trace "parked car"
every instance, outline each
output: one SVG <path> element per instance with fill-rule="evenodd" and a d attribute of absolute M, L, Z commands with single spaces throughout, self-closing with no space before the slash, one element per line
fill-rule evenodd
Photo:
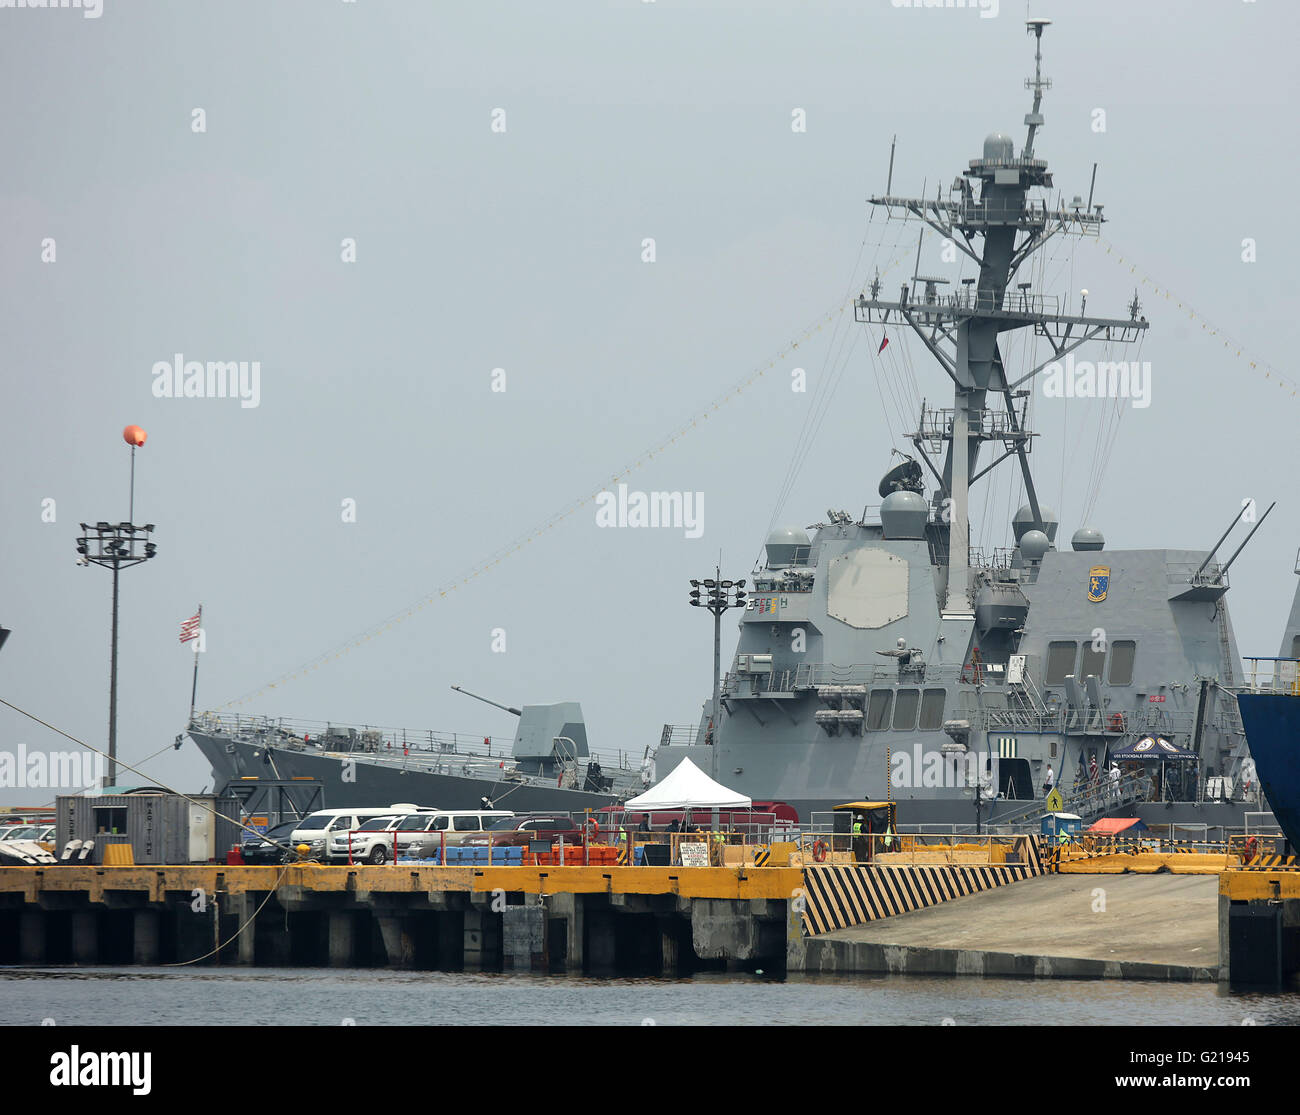
<path fill-rule="evenodd" d="M 487 846 L 490 842 L 493 847 L 522 846 L 536 839 L 548 839 L 553 843 L 580 844 L 583 839 L 581 827 L 568 816 L 553 814 L 532 814 L 503 819 L 494 823 L 480 835 L 467 838 L 462 843 L 466 846 Z"/>
<path fill-rule="evenodd" d="M 324 859 L 328 851 L 329 841 L 333 835 L 359 829 L 368 820 L 380 817 L 389 817 L 418 811 L 420 807 L 410 804 L 398 804 L 384 808 L 336 808 L 319 810 L 298 821 L 290 836 L 290 843 L 296 846 L 304 844 L 308 847 L 307 857 Z"/>
<path fill-rule="evenodd" d="M 430 858 L 441 848 L 444 842 L 449 846 L 467 844 L 498 823 L 513 820 L 515 816 L 512 812 L 500 810 L 481 810 L 477 811 L 440 811 L 424 831 L 413 833 L 409 839 L 399 837 L 399 854 L 421 859 Z"/>
<path fill-rule="evenodd" d="M 4 833 L 0 838 L 6 840 L 25 840 L 43 843 L 52 843 L 55 839 L 56 825 L 44 823 L 17 826 Z"/>
<path fill-rule="evenodd" d="M 430 814 L 392 814 L 368 819 L 355 830 L 334 830 L 330 836 L 326 857 L 329 863 L 359 863 L 382 864 L 388 859 L 393 847 L 393 830 L 410 817 L 430 816 Z"/>
<path fill-rule="evenodd" d="M 245 865 L 275 865 L 284 861 L 286 853 L 281 845 L 290 845 L 290 836 L 299 821 L 293 820 L 270 827 L 264 835 L 257 837 L 246 831 L 239 847 Z"/>

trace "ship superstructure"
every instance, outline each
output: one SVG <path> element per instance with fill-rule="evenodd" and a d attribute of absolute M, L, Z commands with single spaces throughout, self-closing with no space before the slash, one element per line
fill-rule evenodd
<path fill-rule="evenodd" d="M 1055 784 L 1096 813 L 1115 806 L 1176 819 L 1163 797 L 1202 798 L 1197 779 L 1230 774 L 1247 752 L 1231 688 L 1239 679 L 1240 661 L 1226 607 L 1227 567 L 1205 551 L 1108 549 L 1101 532 L 1083 523 L 1058 549 L 1058 519 L 1041 499 L 1031 466 L 1028 397 L 1035 380 L 1090 342 L 1129 346 L 1148 329 L 1135 294 L 1122 316 L 1092 316 L 1020 278 L 1034 254 L 1055 237 L 1095 236 L 1103 222 L 1102 206 L 1089 197 L 1051 206 L 1052 173 L 1034 149 L 1043 117 L 1042 19 L 1027 21 L 1036 46 L 1026 138 L 1018 154 L 1011 136 L 995 131 L 943 197 L 871 197 L 889 216 L 922 222 L 974 261 L 978 273 L 950 292 L 943 277 L 916 276 L 888 298 L 877 277 L 855 302 L 855 320 L 869 327 L 910 331 L 932 356 L 952 387 L 952 406 L 923 408 L 910 439 L 917 452 L 884 475 L 878 517 L 834 511 L 812 528 L 779 528 L 768 538 L 726 680 L 715 743 L 660 749 L 661 774 L 683 753 L 738 790 L 795 804 L 803 815 L 850 798 L 906 800 L 909 820 L 958 823 L 1021 816 Z M 970 545 L 971 492 L 1003 464 L 1018 468 L 1027 500 L 1013 518 L 1011 550 L 982 551 Z M 1149 738 L 1195 752 L 1200 764 L 1171 764 L 1163 788 L 1134 766 L 1113 785 L 1108 759 L 1120 746 Z M 1047 358 L 1014 376 L 1003 362 L 1008 338 L 1021 329 L 1047 343 Z M 1242 806 L 1197 804 L 1195 820 L 1217 825 L 1238 822 Z M 1102 376 L 1128 375 L 1128 362 L 1097 365 Z"/>

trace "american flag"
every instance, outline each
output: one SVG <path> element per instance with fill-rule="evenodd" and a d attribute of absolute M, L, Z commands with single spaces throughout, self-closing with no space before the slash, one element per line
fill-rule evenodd
<path fill-rule="evenodd" d="M 192 617 L 182 622 L 179 640 L 182 644 L 197 638 L 201 620 L 201 609 Z"/>

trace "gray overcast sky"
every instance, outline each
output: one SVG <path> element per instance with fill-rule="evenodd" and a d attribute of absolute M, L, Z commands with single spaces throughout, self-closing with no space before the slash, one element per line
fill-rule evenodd
<path fill-rule="evenodd" d="M 945 377 L 900 336 L 889 365 L 835 313 L 878 265 L 890 290 L 911 270 L 915 229 L 867 217 L 866 196 L 884 190 L 890 138 L 897 133 L 896 194 L 946 187 L 995 128 L 1022 142 L 1032 53 L 1019 2 L 998 11 L 897 9 L 887 0 L 791 4 L 620 0 L 579 4 L 105 0 L 98 20 L 74 10 L 0 9 L 0 191 L 4 416 L 0 622 L 15 632 L 0 655 L 0 695 L 99 746 L 106 740 L 110 575 L 73 566 L 78 521 L 127 517 L 128 422 L 150 433 L 137 461 L 136 520 L 157 523 L 158 559 L 124 574 L 119 749 L 128 762 L 158 751 L 185 727 L 191 662 L 177 626 L 203 602 L 207 632 L 198 703 L 209 708 L 257 689 L 471 571 L 690 421 L 829 313 L 834 321 L 625 479 L 635 489 L 704 492 L 705 531 L 599 529 L 590 503 L 477 578 L 342 657 L 236 707 L 241 712 L 510 735 L 515 721 L 449 691 L 454 682 L 508 702 L 580 699 L 595 747 L 640 753 L 666 722 L 694 722 L 709 689 L 710 623 L 686 606 L 686 579 L 706 574 L 721 551 L 728 574 L 747 575 L 772 517 L 802 525 L 872 502 L 902 418 L 892 403 L 909 359 L 916 395 L 942 400 Z M 1066 295 L 1088 287 L 1090 312 L 1119 317 L 1142 273 L 1177 293 L 1169 300 L 1138 287 L 1152 328 L 1140 355 L 1152 364 L 1152 406 L 1124 411 L 1113 443 L 1101 437 L 1104 403 L 1034 398 L 1039 492 L 1062 513 L 1064 541 L 1081 522 L 1098 458 L 1106 472 L 1090 518 L 1114 547 L 1208 547 L 1246 497 L 1280 506 L 1235 567 L 1229 603 L 1242 652 L 1274 655 L 1292 593 L 1300 514 L 1295 495 L 1297 398 L 1247 359 L 1293 368 L 1296 234 L 1265 196 L 1299 180 L 1295 138 L 1297 5 L 1276 0 L 1045 4 L 1046 125 L 1037 146 L 1066 195 L 1086 194 L 1094 160 L 1111 243 L 1139 272 L 1092 243 L 1052 253 L 1044 289 Z M 152 366 L 179 353 L 187 359 L 260 361 L 261 401 L 154 398 Z M 1016 495 L 1005 470 L 973 505 L 975 541 L 1004 545 Z M 191 744 L 148 764 L 152 775 L 197 790 L 210 774 Z M 835 375 L 837 385 L 791 490 L 777 507 L 801 427 Z M 0 709 L 2 746 L 62 750 L 58 736 Z M 1247 348 L 1242 358 L 1175 307 L 1179 297 Z M 927 242 L 921 268 L 958 276 Z M 791 392 L 791 368 L 807 368 L 809 392 Z M 33 803 L 32 792 L 0 790 L 0 804 Z M 356 239 L 356 263 L 341 262 L 343 238 Z M 1257 240 L 1257 263 L 1242 263 L 1244 238 Z M 492 653 L 492 629 L 505 629 L 507 653 Z M 505 368 L 507 391 L 492 392 L 492 368 Z"/>

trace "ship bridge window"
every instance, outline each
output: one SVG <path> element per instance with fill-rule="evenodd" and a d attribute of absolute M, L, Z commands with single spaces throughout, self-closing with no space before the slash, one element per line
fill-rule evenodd
<path fill-rule="evenodd" d="M 1075 641 L 1055 641 L 1049 642 L 1045 684 L 1058 685 L 1064 681 L 1065 677 L 1073 673 L 1077 648 Z"/>
<path fill-rule="evenodd" d="M 1111 657 L 1109 677 L 1109 684 L 1126 686 L 1132 684 L 1133 678 L 1136 642 L 1132 640 L 1117 640 L 1111 644 Z"/>
<path fill-rule="evenodd" d="M 938 730 L 942 727 L 943 715 L 946 693 L 945 689 L 926 689 L 923 693 L 921 702 L 919 726 L 921 730 Z"/>
<path fill-rule="evenodd" d="M 866 720 L 866 727 L 870 730 L 883 730 L 889 726 L 893 691 L 888 689 L 871 690 Z"/>
<path fill-rule="evenodd" d="M 910 731 L 915 729 L 920 696 L 919 689 L 899 689 L 896 696 L 893 723 L 893 729 Z"/>
<path fill-rule="evenodd" d="M 1083 644 L 1079 673 L 1081 679 L 1091 675 L 1102 678 L 1106 653 L 1104 641 L 1099 640 L 1087 641 Z M 1095 649 L 1099 641 L 1101 649 Z"/>

